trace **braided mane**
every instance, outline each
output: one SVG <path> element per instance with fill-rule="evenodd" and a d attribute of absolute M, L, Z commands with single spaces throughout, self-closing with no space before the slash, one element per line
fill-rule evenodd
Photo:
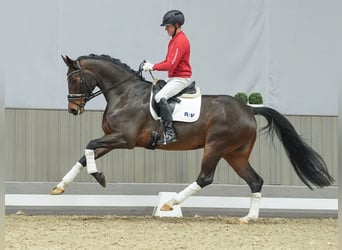
<path fill-rule="evenodd" d="M 92 59 L 106 61 L 110 62 L 116 65 L 118 65 L 122 67 L 133 74 L 135 74 L 138 72 L 134 70 L 130 67 L 130 66 L 126 64 L 121 62 L 121 60 L 111 57 L 112 56 L 101 54 L 103 55 L 90 54 L 87 56 L 81 56 L 76 60 L 87 59 Z M 139 74 L 140 79 L 145 81 L 145 79 L 141 76 Z"/>

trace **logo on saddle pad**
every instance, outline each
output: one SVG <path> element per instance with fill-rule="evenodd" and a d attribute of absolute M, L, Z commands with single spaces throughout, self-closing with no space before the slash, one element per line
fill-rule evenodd
<path fill-rule="evenodd" d="M 197 114 L 193 113 L 189 113 L 185 111 L 184 114 L 185 117 L 190 117 L 191 118 L 195 116 Z"/>
<path fill-rule="evenodd" d="M 193 122 L 197 121 L 200 115 L 201 103 L 201 96 L 199 87 L 195 86 L 195 82 L 194 82 L 186 89 L 184 94 L 180 93 L 180 95 L 175 97 L 170 98 L 168 101 L 172 110 L 173 121 L 189 122 Z M 151 91 L 150 106 L 150 112 L 152 116 L 155 120 L 160 119 L 158 108 L 154 100 L 154 96 L 159 91 L 155 88 L 155 84 L 154 84 Z M 166 83 L 160 80 L 156 83 L 160 82 L 165 84 Z M 190 88 L 190 93 L 185 92 Z M 162 88 L 159 86 L 159 90 Z"/>

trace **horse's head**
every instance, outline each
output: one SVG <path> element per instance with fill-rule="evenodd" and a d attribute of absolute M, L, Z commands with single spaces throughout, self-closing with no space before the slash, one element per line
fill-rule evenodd
<path fill-rule="evenodd" d="M 68 111 L 75 115 L 82 114 L 84 111 L 84 107 L 87 101 L 91 98 L 92 92 L 96 85 L 97 84 L 95 78 L 91 74 L 91 72 L 81 68 L 80 60 L 73 60 L 66 56 L 62 56 L 65 63 L 68 67 L 67 76 L 69 95 L 68 93 Z"/>

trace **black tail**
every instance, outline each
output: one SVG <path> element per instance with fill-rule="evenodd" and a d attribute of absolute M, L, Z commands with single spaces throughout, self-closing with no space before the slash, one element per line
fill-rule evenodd
<path fill-rule="evenodd" d="M 281 114 L 273 109 L 265 107 L 258 108 L 253 108 L 255 114 L 264 116 L 268 124 L 262 129 L 267 129 L 273 136 L 275 132 L 282 143 L 289 158 L 299 178 L 312 190 L 310 183 L 319 187 L 329 186 L 335 181 L 328 172 L 327 167 L 321 156 L 302 140 L 290 122 Z"/>

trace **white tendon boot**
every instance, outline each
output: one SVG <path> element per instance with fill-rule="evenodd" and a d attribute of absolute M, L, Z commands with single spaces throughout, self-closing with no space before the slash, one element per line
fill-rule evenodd
<path fill-rule="evenodd" d="M 96 169 L 95 156 L 94 150 L 90 149 L 85 149 L 85 154 L 87 165 L 87 170 L 88 174 L 90 174 L 98 172 L 97 167 Z"/>
<path fill-rule="evenodd" d="M 176 194 L 176 196 L 163 205 L 160 210 L 163 211 L 172 211 L 174 205 L 178 205 L 188 198 L 192 195 L 196 193 L 202 189 L 197 183 L 198 182 L 194 182 L 180 192 Z"/>
<path fill-rule="evenodd" d="M 252 193 L 250 201 L 250 209 L 248 214 L 247 215 L 247 216 L 240 218 L 240 223 L 244 224 L 247 223 L 252 220 L 257 220 L 259 216 L 259 212 L 261 196 L 261 193 L 257 192 L 259 193 Z"/>
<path fill-rule="evenodd" d="M 69 185 L 81 171 L 83 168 L 82 164 L 78 162 L 71 168 L 71 169 L 63 178 L 61 182 L 51 191 L 51 194 L 55 195 L 62 194 L 64 191 L 65 187 Z"/>

